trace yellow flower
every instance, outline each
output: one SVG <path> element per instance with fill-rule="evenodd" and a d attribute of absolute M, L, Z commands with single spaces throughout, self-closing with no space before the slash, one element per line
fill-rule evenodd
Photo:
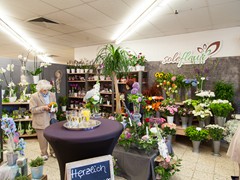
<path fill-rule="evenodd" d="M 162 73 L 163 72 L 159 73 L 159 78 L 161 78 L 165 75 Z"/>
<path fill-rule="evenodd" d="M 150 97 L 147 99 L 151 101 L 152 99 L 152 97 Z"/>
<path fill-rule="evenodd" d="M 156 73 L 155 74 L 156 79 L 158 76 L 159 78 L 159 73 L 158 72 Z"/>

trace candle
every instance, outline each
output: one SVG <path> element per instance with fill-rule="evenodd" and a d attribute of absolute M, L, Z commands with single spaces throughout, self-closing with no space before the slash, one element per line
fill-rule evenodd
<path fill-rule="evenodd" d="M 149 131 L 147 126 L 146 129 L 146 135 L 149 136 Z"/>
<path fill-rule="evenodd" d="M 131 127 L 132 127 L 132 123 L 131 118 L 129 118 L 129 122 Z"/>

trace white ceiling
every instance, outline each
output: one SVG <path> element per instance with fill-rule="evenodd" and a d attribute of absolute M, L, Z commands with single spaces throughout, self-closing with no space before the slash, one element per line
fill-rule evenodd
<path fill-rule="evenodd" d="M 131 13 L 133 8 L 137 7 L 137 4 L 144 0 L 0 0 L 1 11 L 4 11 L 9 19 L 14 22 L 30 37 L 49 54 L 60 56 L 54 60 L 59 63 L 65 63 L 69 60 L 73 59 L 74 52 L 74 48 L 100 44 L 112 42 L 111 38 L 121 26 Z M 140 29 L 133 35 L 126 40 L 131 40 L 158 37 L 201 31 L 240 26 L 240 0 L 170 0 L 166 7 L 162 7 L 156 16 L 151 19 Z M 0 31 L 0 57 L 16 58 L 21 53 L 25 53 L 25 50 L 5 34 Z M 53 25 L 45 23 L 31 23 L 26 21 L 37 17 L 43 17 L 61 23 L 58 25 Z M 178 10 L 179 14 L 174 14 L 174 10 Z"/>

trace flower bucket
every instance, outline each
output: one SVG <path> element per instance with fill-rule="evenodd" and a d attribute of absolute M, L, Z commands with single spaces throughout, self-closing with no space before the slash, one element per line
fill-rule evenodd
<path fill-rule="evenodd" d="M 199 149 L 200 143 L 202 141 L 192 141 L 193 147 L 192 153 L 193 152 L 199 153 Z"/>
<path fill-rule="evenodd" d="M 172 135 L 167 135 L 167 139 L 166 143 L 168 150 L 169 155 L 170 154 L 173 154 L 174 152 L 173 153 L 172 142 Z"/>
<path fill-rule="evenodd" d="M 173 123 L 174 119 L 174 116 L 167 116 L 167 122 L 169 123 Z"/>
<path fill-rule="evenodd" d="M 189 116 L 188 121 L 188 126 L 192 126 L 193 116 L 191 116 L 193 115 Z"/>
<path fill-rule="evenodd" d="M 38 83 L 39 79 L 39 75 L 35 75 L 37 76 L 33 76 L 33 83 L 36 84 Z"/>
<path fill-rule="evenodd" d="M 218 125 L 223 127 L 226 121 L 226 117 L 221 117 L 217 116 L 215 117 Z"/>
<path fill-rule="evenodd" d="M 189 117 L 181 117 L 182 124 L 182 128 L 186 129 L 187 128 L 188 118 Z"/>
<path fill-rule="evenodd" d="M 16 101 L 17 99 L 16 95 L 15 97 L 9 97 L 9 102 L 11 103 Z"/>
<path fill-rule="evenodd" d="M 7 158 L 7 164 L 8 166 L 12 166 L 15 165 L 18 158 L 18 154 L 15 152 L 7 152 L 6 156 Z"/>
<path fill-rule="evenodd" d="M 220 156 L 220 148 L 221 142 L 219 141 L 214 141 L 213 139 L 213 155 L 216 156 Z"/>
<path fill-rule="evenodd" d="M 43 175 L 43 166 L 40 166 L 36 167 L 31 167 L 32 180 L 33 179 L 41 179 L 41 178 Z"/>
<path fill-rule="evenodd" d="M 209 116 L 204 119 L 205 126 L 209 125 L 210 123 L 211 117 Z"/>

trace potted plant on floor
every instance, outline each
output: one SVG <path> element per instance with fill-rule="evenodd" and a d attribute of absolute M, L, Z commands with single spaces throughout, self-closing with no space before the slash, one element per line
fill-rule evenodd
<path fill-rule="evenodd" d="M 208 131 L 205 129 L 201 129 L 203 128 L 192 126 L 190 126 L 186 128 L 185 132 L 186 136 L 188 136 L 192 142 L 193 146 L 193 152 L 195 152 L 199 153 L 199 150 L 200 142 L 207 139 L 208 135 Z"/>
<path fill-rule="evenodd" d="M 225 129 L 222 127 L 218 125 L 213 124 L 209 124 L 211 125 L 206 126 L 206 128 L 208 131 L 209 135 L 213 141 L 213 155 L 217 156 L 221 155 L 219 154 L 220 150 L 220 142 L 223 138 L 224 137 L 224 133 Z"/>
<path fill-rule="evenodd" d="M 28 129 L 26 129 L 26 131 L 27 135 L 31 135 L 33 131 L 33 129 L 31 125 L 31 121 L 29 121 L 28 125 Z"/>
<path fill-rule="evenodd" d="M 40 157 L 36 157 L 38 158 L 31 160 L 29 164 L 31 168 L 32 179 L 40 179 L 43 175 L 43 171 L 44 159 Z"/>
<path fill-rule="evenodd" d="M 121 112 L 120 94 L 119 92 L 117 76 L 120 73 L 125 73 L 129 71 L 129 69 L 128 67 L 130 64 L 128 53 L 128 52 L 120 47 L 113 47 L 115 46 L 111 44 L 107 44 L 99 51 L 96 58 L 95 63 L 100 64 L 104 64 L 103 70 L 103 74 L 106 76 L 110 76 L 113 77 L 114 87 L 115 87 L 116 99 L 116 113 L 120 114 Z"/>

